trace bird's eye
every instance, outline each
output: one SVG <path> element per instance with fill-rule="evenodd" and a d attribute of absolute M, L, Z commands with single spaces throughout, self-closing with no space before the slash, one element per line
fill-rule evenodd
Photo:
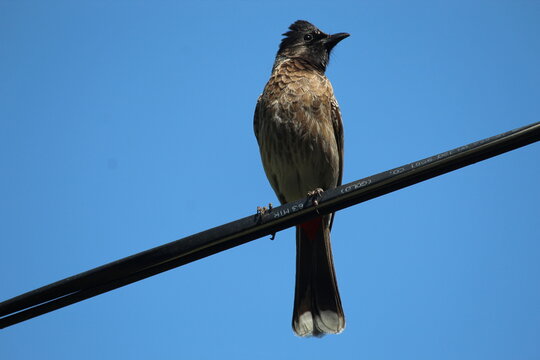
<path fill-rule="evenodd" d="M 314 37 L 310 34 L 306 34 L 304 37 L 304 40 L 307 41 L 311 41 L 313 38 Z"/>

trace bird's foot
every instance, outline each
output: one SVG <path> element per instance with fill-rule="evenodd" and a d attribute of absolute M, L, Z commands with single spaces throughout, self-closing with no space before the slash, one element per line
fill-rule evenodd
<path fill-rule="evenodd" d="M 257 214 L 260 218 L 261 217 L 267 213 L 267 212 L 271 212 L 273 210 L 273 206 L 270 202 L 268 205 L 268 207 L 263 206 L 263 207 L 258 206 L 257 209 Z"/>
<path fill-rule="evenodd" d="M 270 202 L 268 205 L 268 207 L 263 206 L 263 207 L 258 206 L 257 208 L 256 219 L 257 223 L 259 223 L 262 221 L 262 217 L 273 210 L 273 206 Z M 274 240 L 275 238 L 276 233 L 272 233 L 271 236 L 270 240 Z"/>
<path fill-rule="evenodd" d="M 262 206 L 264 207 L 257 206 L 257 211 L 256 213 L 259 219 L 263 218 L 262 217 L 267 211 L 268 210 L 267 207 Z"/>
<path fill-rule="evenodd" d="M 312 190 L 311 192 L 310 190 L 307 194 L 311 199 L 312 203 L 315 207 L 317 214 L 319 214 L 319 212 L 317 208 L 319 204 L 319 201 L 324 191 L 323 189 L 319 188 Z"/>
<path fill-rule="evenodd" d="M 324 192 L 324 190 L 320 188 L 318 188 L 316 189 L 307 193 L 308 197 L 310 197 L 312 202 L 314 206 L 318 206 L 319 202 L 318 201 L 321 197 Z"/>

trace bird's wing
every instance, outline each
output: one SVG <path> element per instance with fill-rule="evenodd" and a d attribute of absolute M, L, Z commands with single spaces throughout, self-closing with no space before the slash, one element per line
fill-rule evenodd
<path fill-rule="evenodd" d="M 260 146 L 259 137 L 260 119 L 259 114 L 259 110 L 261 102 L 262 94 L 258 97 L 258 98 L 254 114 L 254 121 L 253 119 L 254 131 L 255 135 Z"/>
<path fill-rule="evenodd" d="M 339 169 L 338 180 L 336 185 L 339 186 L 342 184 L 343 171 L 344 159 L 344 141 L 343 126 L 342 122 L 340 108 L 334 96 L 331 101 L 331 118 L 339 156 Z M 331 229 L 333 224 L 334 218 L 335 213 L 332 213 L 330 222 L 329 227 Z"/>
<path fill-rule="evenodd" d="M 339 155 L 339 173 L 338 177 L 337 186 L 340 186 L 342 183 L 343 172 L 344 152 L 344 141 L 343 126 L 342 122 L 340 108 L 334 96 L 331 101 L 331 118 L 335 137 Z"/>

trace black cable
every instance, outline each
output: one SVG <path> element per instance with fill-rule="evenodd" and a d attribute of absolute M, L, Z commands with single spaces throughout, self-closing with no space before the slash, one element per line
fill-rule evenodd
<path fill-rule="evenodd" d="M 326 191 L 318 201 L 318 205 L 314 206 L 311 198 L 306 198 L 271 209 L 262 214 L 255 214 L 233 222 L 204 231 L 107 264 L 23 294 L 0 303 L 0 328 L 6 327 L 126 285 L 188 263 L 276 232 L 305 221 L 318 215 L 334 212 L 460 168 L 504 153 L 540 140 L 540 122 L 532 124 L 393 169 Z"/>

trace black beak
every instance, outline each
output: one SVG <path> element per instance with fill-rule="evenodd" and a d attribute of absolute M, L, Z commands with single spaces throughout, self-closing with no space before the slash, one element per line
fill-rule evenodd
<path fill-rule="evenodd" d="M 337 33 L 335 34 L 329 35 L 325 40 L 325 46 L 327 50 L 328 51 L 329 51 L 342 40 L 350 36 L 350 34 L 346 33 Z"/>

